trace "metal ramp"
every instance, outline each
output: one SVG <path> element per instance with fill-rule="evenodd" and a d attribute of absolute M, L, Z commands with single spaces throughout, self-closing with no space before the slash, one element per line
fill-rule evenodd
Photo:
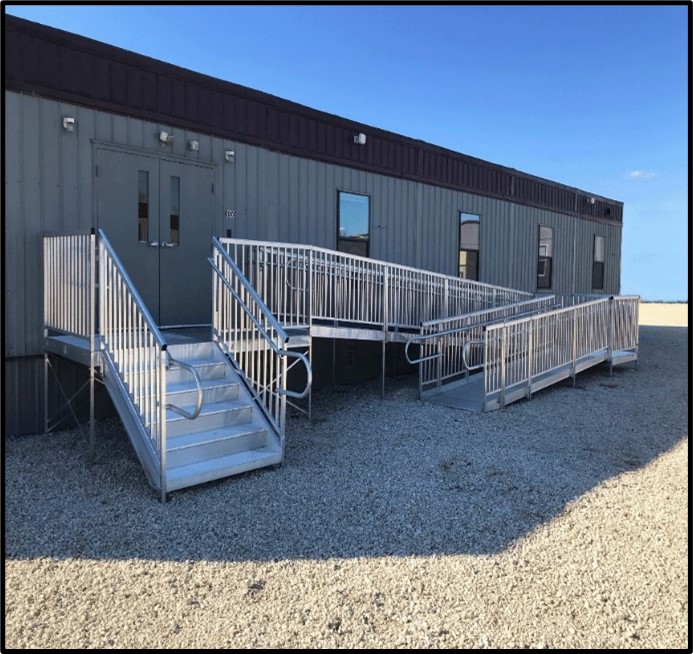
<path fill-rule="evenodd" d="M 610 368 L 633 361 L 637 364 L 639 296 L 584 296 L 570 295 L 560 297 L 550 296 L 443 321 L 430 321 L 422 326 L 420 335 L 409 338 L 405 351 L 410 362 L 420 364 L 419 391 L 421 399 L 450 407 L 475 411 L 486 411 L 501 408 L 512 402 L 525 398 L 531 399 L 531 394 L 571 377 L 574 385 L 578 372 L 606 362 Z M 421 357 L 412 360 L 408 354 L 409 347 L 416 343 L 421 347 Z"/>
<path fill-rule="evenodd" d="M 381 341 L 384 391 L 386 343 L 403 343 L 408 361 L 419 366 L 420 398 L 471 410 L 492 410 L 505 405 L 605 361 L 611 366 L 637 360 L 639 297 L 542 296 L 311 246 L 233 239 L 212 239 L 213 302 L 210 328 L 201 339 L 165 333 L 156 325 L 103 231 L 82 235 L 44 238 L 44 338 L 45 388 L 53 355 L 68 358 L 90 368 L 90 450 L 94 455 L 94 383 L 99 380 L 106 386 L 150 482 L 164 500 L 170 491 L 282 462 L 284 452 L 287 404 L 311 414 L 312 339 L 316 337 Z M 305 384 L 301 392 L 288 388 L 288 373 L 295 366 L 304 367 Z M 307 409 L 291 401 L 307 398 Z M 416 359 L 408 354 L 414 345 L 419 351 Z M 46 412 L 46 432 L 52 427 Z"/>

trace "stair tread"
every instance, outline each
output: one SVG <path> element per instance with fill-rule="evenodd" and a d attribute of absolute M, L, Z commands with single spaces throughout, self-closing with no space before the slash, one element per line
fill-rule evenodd
<path fill-rule="evenodd" d="M 265 426 L 259 423 L 251 422 L 238 425 L 234 425 L 222 428 L 214 429 L 175 436 L 167 440 L 167 452 L 221 440 L 262 432 L 266 432 Z"/>
<path fill-rule="evenodd" d="M 253 403 L 242 399 L 235 399 L 233 400 L 228 400 L 213 403 L 203 404 L 199 417 L 232 411 L 238 411 L 248 408 L 253 409 Z M 171 422 L 181 420 L 187 420 L 186 418 L 169 409 L 167 411 L 167 422 Z M 185 404 L 179 408 L 190 413 L 194 412 L 195 404 Z"/>
<path fill-rule="evenodd" d="M 264 459 L 276 459 L 281 457 L 279 446 L 265 445 L 264 447 L 253 450 L 249 450 L 204 461 L 179 466 L 168 469 L 167 480 L 170 486 L 178 480 L 215 471 L 221 471 L 227 468 L 244 464 L 261 461 Z"/>
<path fill-rule="evenodd" d="M 201 383 L 203 390 L 218 388 L 229 386 L 238 386 L 238 381 L 226 378 L 215 378 L 210 380 L 202 379 Z M 186 392 L 196 389 L 196 385 L 195 381 L 191 379 L 190 381 L 177 382 L 173 383 L 167 383 L 167 395 Z"/>

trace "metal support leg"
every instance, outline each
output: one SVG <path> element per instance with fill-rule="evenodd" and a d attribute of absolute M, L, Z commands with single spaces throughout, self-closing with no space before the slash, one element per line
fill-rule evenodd
<path fill-rule="evenodd" d="M 48 368 L 49 364 L 48 359 L 48 354 L 44 352 L 44 434 L 48 434 Z"/>
<path fill-rule="evenodd" d="M 312 420 L 312 384 L 308 394 L 308 416 L 309 420 Z M 313 337 L 309 336 L 308 355 L 308 359 L 311 363 L 312 367 L 312 338 Z"/>
<path fill-rule="evenodd" d="M 93 360 L 90 365 L 90 426 L 89 430 L 90 436 L 90 457 L 91 463 L 95 463 L 95 386 L 95 376 Z"/>
<path fill-rule="evenodd" d="M 335 387 L 336 371 L 336 340 L 337 339 L 333 338 L 332 359 L 332 386 Z"/>
<path fill-rule="evenodd" d="M 382 344 L 382 397 L 386 396 L 385 395 L 385 386 L 386 364 L 386 342 L 383 338 Z"/>

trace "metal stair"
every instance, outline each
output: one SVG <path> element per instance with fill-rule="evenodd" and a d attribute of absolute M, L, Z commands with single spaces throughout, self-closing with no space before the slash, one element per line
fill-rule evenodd
<path fill-rule="evenodd" d="M 175 490 L 262 467 L 282 463 L 282 449 L 280 441 L 257 406 L 239 376 L 216 343 L 168 345 L 169 352 L 175 361 L 182 361 L 192 366 L 200 375 L 203 391 L 203 406 L 196 420 L 188 420 L 172 410 L 167 410 L 167 454 L 166 458 L 168 490 Z M 174 363 L 167 373 L 167 400 L 191 414 L 195 407 L 197 391 L 195 383 L 185 371 Z"/>

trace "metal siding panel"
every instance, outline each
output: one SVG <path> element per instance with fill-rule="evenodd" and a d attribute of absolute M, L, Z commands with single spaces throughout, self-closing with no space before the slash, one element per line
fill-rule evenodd
<path fill-rule="evenodd" d="M 314 226 L 314 242 L 317 243 L 325 242 L 327 238 L 327 233 L 326 216 L 329 215 L 328 204 L 331 201 L 332 193 L 327 190 L 327 165 L 321 163 L 317 163 L 315 173 L 316 177 L 315 184 Z"/>
<path fill-rule="evenodd" d="M 18 363 L 21 360 L 4 360 L 4 378 L 3 395 L 5 402 L 3 432 L 5 436 L 23 433 L 21 426 L 22 417 L 17 410 L 20 394 L 18 386 L 20 375 Z M 8 108 L 7 101 L 5 106 L 7 114 Z M 7 138 L 5 142 L 7 145 Z"/>
<path fill-rule="evenodd" d="M 279 242 L 288 242 L 290 238 L 289 211 L 289 168 L 290 164 L 288 156 L 279 154 L 277 168 L 277 194 L 278 222 L 277 233 Z"/>
<path fill-rule="evenodd" d="M 42 245 L 40 235 L 43 231 L 41 219 L 42 204 L 41 185 L 41 138 L 39 102 L 36 97 L 22 96 L 23 127 L 22 132 L 22 164 L 21 169 L 23 192 L 23 213 L 21 225 L 24 244 L 23 252 L 22 295 L 19 310 L 24 311 L 24 333 L 16 335 L 18 339 L 25 339 L 25 344 L 21 351 L 25 354 L 34 354 L 42 351 L 42 327 L 43 299 L 42 256 Z M 54 129 L 62 131 L 62 126 L 56 125 Z"/>
<path fill-rule="evenodd" d="M 5 133 L 4 137 L 5 157 L 5 258 L 4 280 L 5 312 L 5 356 L 13 356 L 24 355 L 25 349 L 24 328 L 25 324 L 24 307 L 25 290 L 22 285 L 24 280 L 24 241 L 23 237 L 24 209 L 23 200 L 24 190 L 22 173 L 24 116 L 22 109 L 22 99 L 19 94 L 5 92 Z M 11 406 L 10 400 L 6 406 Z"/>
<path fill-rule="evenodd" d="M 95 114 L 96 119 L 95 124 L 95 139 L 103 141 L 113 141 L 112 115 L 104 112 L 98 111 Z"/>
<path fill-rule="evenodd" d="M 287 240 L 291 242 L 300 242 L 299 235 L 299 175 L 299 160 L 294 157 L 288 157 L 288 200 L 287 209 L 288 213 L 287 217 L 288 233 Z"/>
<path fill-rule="evenodd" d="M 336 238 L 336 215 L 337 207 L 336 203 L 338 182 L 337 183 L 339 167 L 331 165 L 325 166 L 325 181 L 323 195 L 323 211 L 321 239 L 317 244 L 323 247 L 333 247 L 333 243 Z"/>
<path fill-rule="evenodd" d="M 261 168 L 260 193 L 264 194 L 265 200 L 265 212 L 267 223 L 267 232 L 271 240 L 278 240 L 280 227 L 279 224 L 280 220 L 278 198 L 278 178 L 279 170 L 278 153 L 274 152 L 266 152 L 264 159 L 264 164 Z"/>
<path fill-rule="evenodd" d="M 199 142 L 199 151 L 197 155 L 201 160 L 208 161 L 213 158 L 212 143 L 213 137 L 203 133 L 197 134 L 197 139 Z"/>
<path fill-rule="evenodd" d="M 74 233 L 78 228 L 79 213 L 78 208 L 79 185 L 78 170 L 78 154 L 79 148 L 77 130 L 73 133 L 68 133 L 60 128 L 60 146 L 62 205 L 62 229 L 68 233 Z M 76 107 L 62 104 L 60 109 L 63 115 L 76 116 Z"/>
<path fill-rule="evenodd" d="M 128 117 L 115 114 L 112 117 L 112 126 L 113 134 L 112 139 L 114 143 L 124 145 L 129 144 L 128 137 Z"/>
<path fill-rule="evenodd" d="M 61 217 L 62 208 L 61 195 L 61 171 L 62 165 L 60 144 L 62 128 L 62 114 L 60 106 L 54 101 L 36 98 L 35 102 L 39 102 L 41 115 L 40 121 L 41 143 L 41 168 L 40 177 L 42 201 L 42 222 L 43 230 L 50 232 L 60 231 L 62 222 Z M 76 115 L 77 130 L 73 136 L 78 136 L 82 126 Z"/>
<path fill-rule="evenodd" d="M 128 116 L 127 121 L 127 145 L 134 147 L 143 148 L 145 147 L 144 132 L 144 126 L 143 121 Z"/>
<path fill-rule="evenodd" d="M 78 156 L 79 165 L 78 170 L 78 224 L 81 231 L 95 226 L 95 215 L 93 185 L 94 171 L 92 139 L 94 138 L 95 122 L 95 111 L 82 107 L 77 107 L 77 130 Z"/>

